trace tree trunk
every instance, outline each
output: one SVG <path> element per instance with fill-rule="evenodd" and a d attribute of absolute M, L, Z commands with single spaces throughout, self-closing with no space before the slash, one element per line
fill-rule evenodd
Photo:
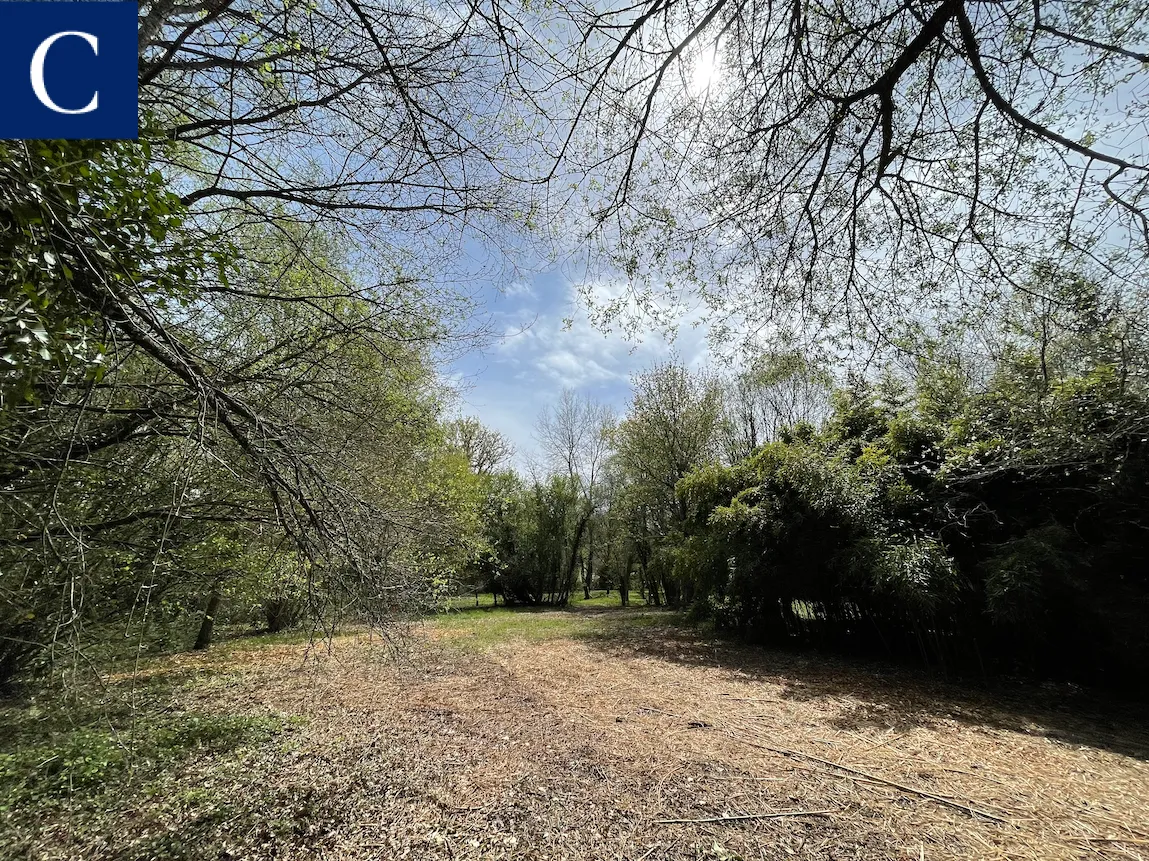
<path fill-rule="evenodd" d="M 587 551 L 585 559 L 584 582 L 584 596 L 588 601 L 591 597 L 591 588 L 594 570 L 594 524 L 589 522 L 587 530 Z"/>
<path fill-rule="evenodd" d="M 210 644 L 216 615 L 221 601 L 220 583 L 218 579 L 213 586 L 208 598 L 198 634 L 193 649 L 198 650 L 206 650 Z"/>
<path fill-rule="evenodd" d="M 646 596 L 648 603 L 653 603 L 654 606 L 661 606 L 660 592 L 655 578 L 651 576 L 649 570 L 644 562 L 640 562 L 642 580 L 645 585 Z"/>
<path fill-rule="evenodd" d="M 565 584 L 563 599 L 561 603 L 565 604 L 570 592 L 573 581 L 574 571 L 578 558 L 578 553 L 581 543 L 583 534 L 591 517 L 589 512 L 581 517 L 577 525 L 567 565 Z"/>

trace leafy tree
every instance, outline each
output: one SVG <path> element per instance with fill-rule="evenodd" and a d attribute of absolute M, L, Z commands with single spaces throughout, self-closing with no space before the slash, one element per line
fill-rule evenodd
<path fill-rule="evenodd" d="M 649 577 L 647 587 L 656 597 L 660 587 L 672 604 L 678 600 L 678 587 L 672 576 L 672 562 L 656 549 L 672 536 L 682 536 L 687 528 L 686 507 L 675 493 L 676 484 L 694 468 L 716 461 L 722 395 L 716 380 L 705 374 L 692 371 L 675 360 L 654 366 L 633 379 L 633 394 L 628 410 L 615 435 L 615 456 L 629 486 L 626 507 L 644 578 Z"/>
<path fill-rule="evenodd" d="M 112 320 L 105 319 L 108 304 L 124 290 L 131 290 L 139 302 L 160 306 L 177 306 L 191 299 L 192 285 L 213 265 L 212 256 L 181 232 L 184 210 L 159 173 L 151 169 L 152 147 L 89 141 L 0 142 L 0 218 L 4 228 L 0 237 L 4 306 L 0 319 L 3 408 L 8 411 L 24 404 L 43 402 L 49 385 L 63 375 L 75 386 L 101 375 L 115 356 L 109 356 Z"/>
<path fill-rule="evenodd" d="M 1149 74 L 1145 4 L 885 0 L 761 5 L 719 0 L 661 1 L 638 8 L 625 3 L 601 5 L 575 18 L 585 30 L 576 66 L 585 89 L 581 116 L 593 118 L 593 140 L 582 149 L 605 191 L 587 203 L 612 263 L 629 278 L 636 303 L 607 304 L 607 316 L 701 306 L 709 310 L 720 341 L 731 334 L 828 329 L 886 348 L 928 318 L 951 320 L 956 314 L 999 315 L 1003 293 L 1025 289 L 1024 274 L 1051 259 L 1110 280 L 1115 289 L 1140 294 L 1149 238 L 1145 204 L 1149 167 L 1142 142 L 1147 106 L 1133 96 Z"/>
<path fill-rule="evenodd" d="M 20 226 L 10 253 L 51 263 L 55 271 L 9 269 L 17 314 L 35 315 L 16 331 L 2 414 L 3 590 L 8 673 L 37 653 L 51 655 L 57 644 L 79 643 L 85 626 L 164 607 L 244 602 L 306 601 L 311 610 L 355 606 L 362 617 L 378 619 L 425 594 L 433 572 L 455 561 L 468 516 L 444 470 L 439 416 L 445 399 L 434 369 L 434 352 L 449 336 L 417 284 L 401 276 L 364 283 L 363 266 L 350 264 L 335 237 L 300 233 L 292 221 L 232 231 L 236 260 L 205 256 L 173 213 L 182 209 L 133 149 L 120 162 L 106 161 L 99 176 L 69 156 L 71 143 L 23 151 L 6 216 Z M 20 332 L 30 331 L 43 347 L 30 354 Z"/>
<path fill-rule="evenodd" d="M 909 380 L 890 367 L 874 381 L 855 377 L 832 395 L 833 410 L 821 428 L 789 432 L 730 466 L 707 465 L 690 472 L 676 487 L 689 519 L 684 539 L 671 541 L 680 579 L 690 584 L 697 610 L 755 636 L 787 642 L 797 639 L 853 650 L 870 649 L 973 672 L 1002 670 L 1125 686 L 1143 684 L 1147 645 L 1142 624 L 1149 588 L 1143 573 L 1149 553 L 1139 516 L 1145 505 L 1147 396 L 1140 365 L 1145 353 L 1130 347 L 1135 324 L 1115 311 L 1105 326 L 1092 324 L 1095 302 L 1051 308 L 1023 303 L 1001 341 L 1004 350 L 985 377 L 974 376 L 937 347 L 915 363 Z M 1069 296 L 1094 295 L 1084 282 L 1071 280 L 1062 286 Z"/>
<path fill-rule="evenodd" d="M 497 592 L 513 603 L 562 605 L 567 603 L 575 585 L 574 574 L 569 561 L 575 551 L 576 524 L 581 518 L 579 494 L 568 478 L 554 475 L 550 480 L 524 485 L 516 482 L 498 502 L 494 511 L 489 510 L 488 533 Z"/>
<path fill-rule="evenodd" d="M 737 374 L 726 386 L 721 433 L 726 457 L 732 462 L 750 456 L 758 446 L 777 439 L 784 430 L 802 423 L 818 425 L 828 409 L 832 380 L 829 374 L 806 358 L 801 352 L 791 350 L 755 356 L 748 369 Z"/>
<path fill-rule="evenodd" d="M 187 407 L 187 394 L 169 388 L 124 388 L 119 404 L 105 399 L 118 375 L 144 383 L 150 376 L 138 351 L 123 348 L 122 331 L 135 323 L 116 310 L 125 301 L 148 317 L 161 307 L 180 313 L 190 300 L 192 284 L 219 263 L 182 233 L 182 207 L 149 165 L 148 146 L 85 142 L 0 143 L 0 250 L 4 291 L 0 429 L 0 503 L 4 511 L 0 548 L 2 554 L 0 684 L 43 647 L 74 627 L 85 611 L 85 574 L 74 555 L 113 530 L 161 524 L 132 481 L 171 466 L 163 451 L 170 429 L 164 415 Z M 131 542 L 118 541 L 109 546 L 108 567 L 121 575 L 130 566 Z M 106 481 L 95 465 L 130 442 L 133 452 Z M 136 512 L 115 511 L 113 502 L 136 498 L 144 503 Z"/>
<path fill-rule="evenodd" d="M 490 475 L 513 456 L 514 449 L 511 443 L 500 433 L 484 426 L 477 418 L 466 417 L 453 420 L 446 425 L 445 429 L 448 445 L 458 449 L 464 456 L 473 472 L 479 475 Z"/>
<path fill-rule="evenodd" d="M 586 397 L 579 398 L 572 390 L 564 390 L 557 405 L 542 411 L 536 427 L 536 436 L 549 467 L 567 480 L 578 497 L 579 509 L 574 525 L 564 579 L 572 583 L 581 550 L 586 547 L 585 570 L 583 576 L 584 596 L 589 599 L 594 567 L 594 517 L 601 503 L 601 485 L 615 420 L 611 409 Z"/>

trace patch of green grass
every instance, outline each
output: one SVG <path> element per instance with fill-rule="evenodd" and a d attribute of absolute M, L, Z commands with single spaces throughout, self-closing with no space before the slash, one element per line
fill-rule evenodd
<path fill-rule="evenodd" d="M 0 811 L 27 804 L 43 804 L 80 795 L 93 796 L 106 791 L 120 790 L 129 778 L 146 779 L 188 756 L 215 756 L 243 746 L 264 743 L 283 732 L 291 722 L 275 716 L 260 716 L 141 710 L 137 713 L 122 706 L 115 711 L 54 705 L 44 708 L 34 703 L 4 707 L 0 721 Z"/>
<path fill-rule="evenodd" d="M 484 592 L 456 596 L 445 599 L 441 609 L 445 612 L 462 612 L 478 609 L 489 609 L 497 606 L 501 608 L 506 605 L 501 597 L 497 604 L 494 593 Z M 619 591 L 592 590 L 590 599 L 584 598 L 584 593 L 579 587 L 570 597 L 570 607 L 603 608 L 616 608 L 621 607 Z M 632 590 L 629 594 L 629 603 L 631 607 L 644 607 L 646 603 L 640 592 Z"/>
<path fill-rule="evenodd" d="M 441 609 L 445 612 L 452 612 L 486 608 L 491 608 L 496 606 L 494 593 L 483 592 L 477 594 L 473 593 L 447 597 L 443 601 Z M 504 603 L 500 600 L 497 606 L 503 607 Z"/>
<path fill-rule="evenodd" d="M 613 612 L 595 614 L 594 618 L 596 623 L 575 634 L 579 639 L 598 641 L 626 640 L 647 630 L 682 626 L 684 621 L 681 613 L 662 608 L 647 607 L 641 604 L 637 606 Z"/>
<path fill-rule="evenodd" d="M 171 633 L 175 624 L 169 626 L 162 637 L 160 625 L 149 632 L 149 637 L 125 636 L 123 631 L 111 626 L 98 627 L 87 633 L 90 641 L 84 650 L 84 662 L 103 674 L 130 673 L 168 667 L 170 656 L 196 654 L 191 648 L 195 630 Z M 323 630 L 315 631 L 307 625 L 272 634 L 253 628 L 248 624 L 217 624 L 208 653 L 213 656 L 225 656 L 235 652 L 249 651 L 271 645 L 304 644 L 314 639 L 321 642 L 328 632 Z"/>
<path fill-rule="evenodd" d="M 678 614 L 639 604 L 628 609 L 614 608 L 614 612 L 581 613 L 578 608 L 479 607 L 461 610 L 435 617 L 429 624 L 444 634 L 451 645 L 480 651 L 508 641 L 539 642 L 565 638 L 606 640 L 625 637 L 632 630 L 679 624 L 681 620 Z"/>
<path fill-rule="evenodd" d="M 481 650 L 487 649 L 502 642 L 514 640 L 536 642 L 577 636 L 596 626 L 595 619 L 549 608 L 475 608 L 438 616 L 431 624 L 446 635 L 452 645 Z"/>
<path fill-rule="evenodd" d="M 590 599 L 586 599 L 582 590 L 571 596 L 571 603 L 572 607 L 590 607 L 617 608 L 621 607 L 619 591 L 612 591 L 608 594 L 605 590 L 592 590 Z M 643 608 L 646 603 L 640 592 L 632 590 L 629 594 L 629 607 Z"/>
<path fill-rule="evenodd" d="M 330 634 L 330 630 L 316 629 L 309 625 L 274 633 L 245 631 L 230 638 L 220 640 L 211 646 L 212 653 L 224 655 L 236 652 L 252 651 L 275 645 L 300 645 L 315 642 L 323 642 Z"/>

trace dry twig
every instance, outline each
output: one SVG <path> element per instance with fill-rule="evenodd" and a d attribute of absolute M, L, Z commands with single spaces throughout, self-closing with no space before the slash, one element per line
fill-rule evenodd
<path fill-rule="evenodd" d="M 824 816 L 828 817 L 836 811 L 832 809 L 825 810 L 805 810 L 770 812 L 753 814 L 744 814 L 698 818 L 684 818 L 655 820 L 653 824 L 690 824 L 709 823 L 790 817 L 805 816 Z"/>

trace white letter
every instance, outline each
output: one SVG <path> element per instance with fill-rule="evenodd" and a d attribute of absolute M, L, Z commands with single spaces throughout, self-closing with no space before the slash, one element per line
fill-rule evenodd
<path fill-rule="evenodd" d="M 63 114 L 83 114 L 96 110 L 98 105 L 98 89 L 93 95 L 88 105 L 80 109 L 68 109 L 58 106 L 47 93 L 44 80 L 44 65 L 48 51 L 57 40 L 69 36 L 80 37 L 88 43 L 94 54 L 98 55 L 98 39 L 91 34 L 77 31 L 63 31 L 49 37 L 40 43 L 33 55 L 30 69 L 32 88 L 38 99 L 50 110 Z"/>

